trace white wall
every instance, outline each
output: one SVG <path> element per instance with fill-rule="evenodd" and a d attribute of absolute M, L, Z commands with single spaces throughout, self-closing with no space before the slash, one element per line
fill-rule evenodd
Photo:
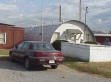
<path fill-rule="evenodd" d="M 97 47 L 99 46 L 95 47 L 97 46 L 91 46 L 90 49 L 90 62 L 111 62 L 111 47 L 109 46 L 105 46 Z"/>
<path fill-rule="evenodd" d="M 81 44 L 67 43 L 62 43 L 61 47 L 62 45 L 62 52 L 64 52 L 65 56 L 68 56 L 81 59 L 86 61 L 93 62 L 111 62 L 111 47 L 110 46 L 96 45 L 89 45 Z"/>
<path fill-rule="evenodd" d="M 90 56 L 89 54 L 90 54 L 89 46 L 85 46 L 77 44 L 71 43 L 67 43 L 65 42 L 61 44 L 61 49 L 63 53 L 64 51 L 65 56 L 73 57 L 76 58 L 80 58 L 80 59 L 88 61 Z"/>

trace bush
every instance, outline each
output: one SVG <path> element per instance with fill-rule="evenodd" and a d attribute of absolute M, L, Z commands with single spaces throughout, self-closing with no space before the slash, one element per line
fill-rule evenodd
<path fill-rule="evenodd" d="M 68 42 L 64 40 L 57 40 L 53 42 L 52 45 L 55 49 L 61 51 L 61 42 Z"/>

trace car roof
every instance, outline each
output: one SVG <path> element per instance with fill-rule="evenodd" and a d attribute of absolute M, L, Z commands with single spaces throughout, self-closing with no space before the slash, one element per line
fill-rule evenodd
<path fill-rule="evenodd" d="M 35 43 L 44 43 L 49 44 L 49 42 L 45 42 L 39 41 L 25 41 L 23 42 Z"/>

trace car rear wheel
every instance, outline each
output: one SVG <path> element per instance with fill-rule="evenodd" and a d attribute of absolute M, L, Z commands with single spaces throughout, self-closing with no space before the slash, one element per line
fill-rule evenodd
<path fill-rule="evenodd" d="M 51 65 L 51 69 L 56 69 L 58 66 L 59 65 Z"/>
<path fill-rule="evenodd" d="M 30 60 L 27 58 L 26 58 L 24 63 L 24 67 L 28 70 L 32 69 L 31 68 Z"/>

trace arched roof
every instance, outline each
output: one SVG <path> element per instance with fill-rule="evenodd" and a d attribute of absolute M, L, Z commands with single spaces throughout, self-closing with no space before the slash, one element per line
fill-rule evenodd
<path fill-rule="evenodd" d="M 84 26 L 79 28 L 83 29 L 84 29 L 84 28 L 88 30 L 91 34 L 93 38 L 95 38 L 93 33 L 89 27 L 87 27 L 89 26 L 80 21 L 76 20 L 71 20 L 63 23 L 68 23 L 73 24 L 78 26 L 80 25 Z"/>
<path fill-rule="evenodd" d="M 95 38 L 93 33 L 89 27 L 85 24 L 82 22 L 75 20 L 72 20 L 65 22 L 58 27 L 55 31 L 56 32 L 62 31 L 59 29 L 63 29 L 64 28 L 63 25 L 67 25 L 71 24 L 71 25 L 79 27 L 79 29 L 80 29 L 84 32 L 88 33 L 90 36 L 90 40 L 88 41 L 95 41 Z M 68 30 L 68 25 L 67 28 Z M 52 38 L 54 37 L 53 35 Z M 74 28 L 74 27 L 73 26 L 73 28 Z M 66 28 L 65 27 L 65 29 L 66 29 Z M 51 40 L 51 42 L 52 42 L 52 41 Z"/>

